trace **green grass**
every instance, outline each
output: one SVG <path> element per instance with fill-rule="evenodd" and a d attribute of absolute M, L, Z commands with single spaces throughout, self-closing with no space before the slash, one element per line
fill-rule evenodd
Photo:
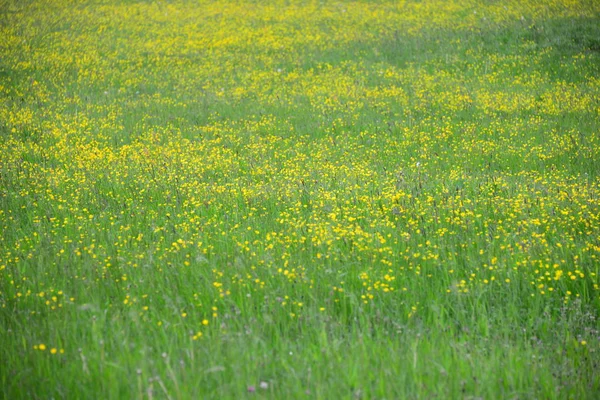
<path fill-rule="evenodd" d="M 389 399 L 422 398 L 593 399 L 600 393 L 600 283 L 600 100 L 600 9 L 595 2 L 447 2 L 262 2 L 8 1 L 0 6 L 0 108 L 0 393 L 3 398 L 166 398 L 338 398 Z"/>

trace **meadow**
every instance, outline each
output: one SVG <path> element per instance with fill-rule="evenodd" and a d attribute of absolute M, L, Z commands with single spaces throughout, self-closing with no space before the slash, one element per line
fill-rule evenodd
<path fill-rule="evenodd" d="M 580 0 L 266 1 L 0 0 L 0 397 L 8 399 L 285 399 L 593 399 L 600 393 L 600 2 Z"/>

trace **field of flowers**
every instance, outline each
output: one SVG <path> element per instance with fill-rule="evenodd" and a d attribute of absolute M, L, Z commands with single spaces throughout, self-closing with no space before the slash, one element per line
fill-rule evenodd
<path fill-rule="evenodd" d="M 0 0 L 0 397 L 9 399 L 66 398 L 130 399 L 271 398 L 368 399 L 437 398 L 594 398 L 600 391 L 600 3 L 594 0 L 254 1 Z"/>

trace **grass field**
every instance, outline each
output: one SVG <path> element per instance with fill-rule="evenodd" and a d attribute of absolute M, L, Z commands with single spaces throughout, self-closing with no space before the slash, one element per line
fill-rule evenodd
<path fill-rule="evenodd" d="M 8 399 L 240 399 L 430 399 L 591 399 L 600 396 L 600 7 L 599 1 L 256 1 L 0 0 L 0 397 Z"/>

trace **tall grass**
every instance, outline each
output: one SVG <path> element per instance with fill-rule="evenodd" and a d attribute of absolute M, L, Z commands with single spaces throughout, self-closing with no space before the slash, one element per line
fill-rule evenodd
<path fill-rule="evenodd" d="M 597 2 L 383 1 L 366 2 L 8 1 L 0 3 L 0 288 L 0 392 L 6 398 L 424 398 L 594 398 L 600 391 L 599 366 L 600 141 L 600 22 Z"/>

